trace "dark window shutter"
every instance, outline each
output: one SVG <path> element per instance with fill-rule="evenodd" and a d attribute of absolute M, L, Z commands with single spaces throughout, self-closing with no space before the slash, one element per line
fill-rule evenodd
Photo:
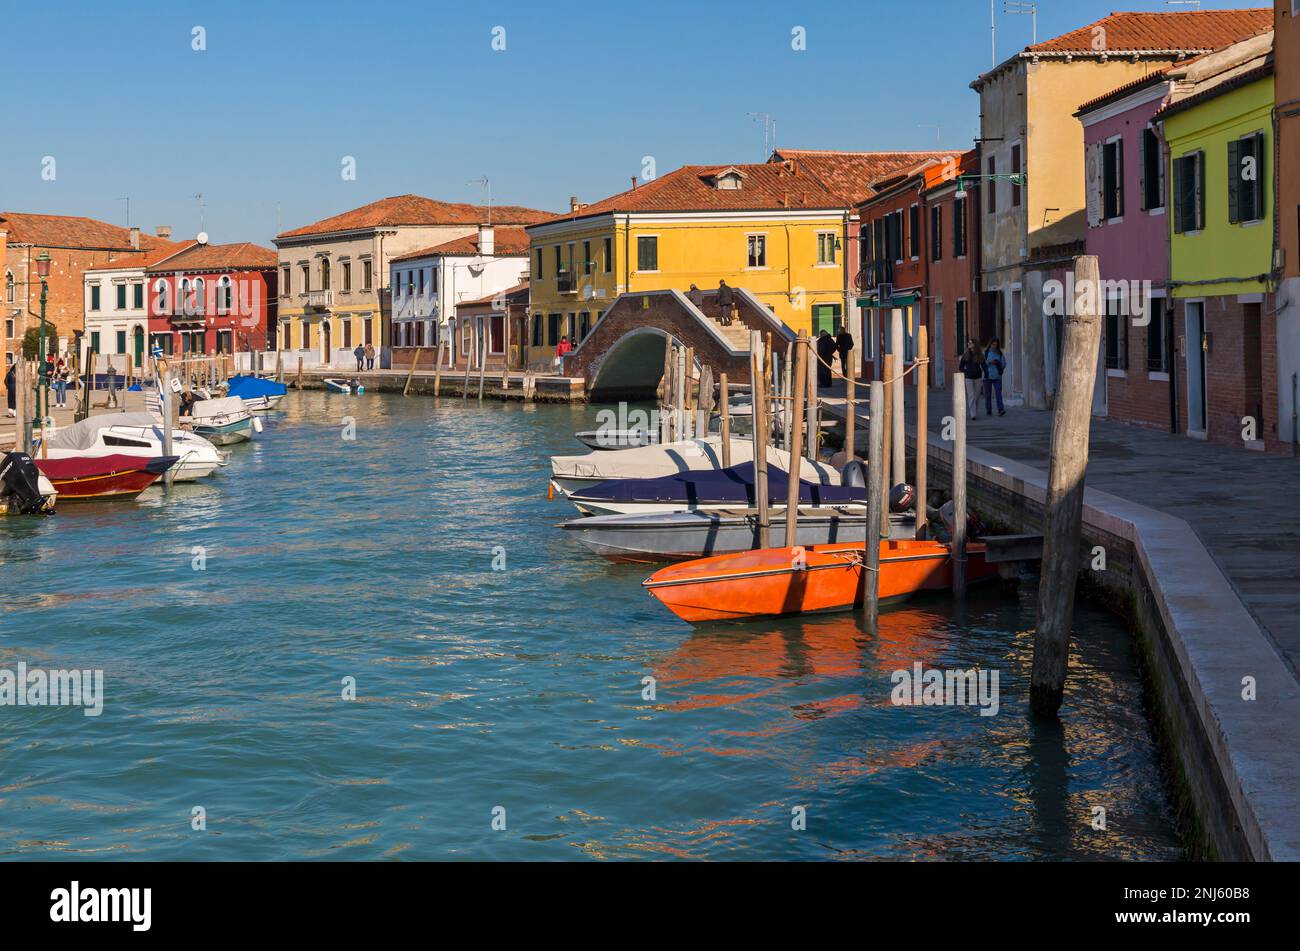
<path fill-rule="evenodd" d="M 1228 215 L 1230 223 L 1238 223 L 1241 219 L 1242 175 L 1242 140 L 1229 141 L 1227 150 L 1228 172 L 1227 186 L 1228 202 Z"/>
<path fill-rule="evenodd" d="M 1192 158 L 1192 168 L 1195 190 L 1194 219 L 1194 230 L 1199 231 L 1204 228 L 1205 220 L 1205 152 L 1196 152 Z"/>
<path fill-rule="evenodd" d="M 1148 142 L 1149 130 L 1144 129 L 1139 136 L 1140 210 L 1148 210 L 1150 206 L 1147 193 L 1148 150 Z"/>
<path fill-rule="evenodd" d="M 1123 140 L 1119 139 L 1115 144 L 1115 195 L 1116 214 L 1121 218 L 1124 214 L 1124 161 Z"/>

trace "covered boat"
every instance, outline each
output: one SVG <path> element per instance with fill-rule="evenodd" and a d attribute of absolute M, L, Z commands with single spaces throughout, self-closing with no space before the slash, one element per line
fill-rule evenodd
<path fill-rule="evenodd" d="M 253 416 L 239 397 L 226 397 L 221 399 L 201 400 L 194 404 L 188 417 L 181 417 L 181 422 L 189 425 L 194 432 L 204 437 L 213 444 L 224 445 L 250 440 L 253 427 Z"/>
<path fill-rule="evenodd" d="M 140 455 L 116 454 L 103 456 L 75 456 L 64 458 L 37 458 L 35 462 L 43 474 L 47 476 L 63 502 L 76 501 L 123 499 L 134 498 L 151 485 L 177 461 L 177 456 L 152 457 Z"/>
<path fill-rule="evenodd" d="M 693 623 L 851 609 L 863 606 L 863 545 L 839 545 L 770 548 L 688 561 L 662 568 L 642 583 L 649 594 L 682 619 Z M 934 540 L 890 540 L 880 541 L 878 587 L 879 602 L 896 601 L 921 592 L 948 589 L 952 582 L 952 557 L 948 545 Z M 967 544 L 967 579 L 970 583 L 997 577 L 997 566 L 987 562 L 983 543 Z"/>
<path fill-rule="evenodd" d="M 38 455 L 51 459 L 125 454 L 158 457 L 164 456 L 164 428 L 148 413 L 108 413 L 91 417 L 64 428 L 47 438 Z M 216 469 L 227 464 L 227 456 L 201 436 L 178 429 L 173 434 L 172 454 L 177 460 L 173 468 L 172 481 L 192 481 L 207 476 Z"/>
<path fill-rule="evenodd" d="M 576 432 L 575 438 L 590 449 L 601 451 L 613 451 L 654 445 L 659 442 L 659 432 L 646 429 L 598 429 Z"/>
<path fill-rule="evenodd" d="M 228 381 L 227 396 L 241 398 L 246 408 L 254 412 L 265 412 L 277 407 L 287 393 L 287 385 L 276 381 L 254 376 L 236 375 Z"/>
<path fill-rule="evenodd" d="M 610 561 L 625 563 L 659 563 L 746 551 L 760 547 L 761 535 L 757 511 L 748 509 L 699 511 L 635 515 L 620 514 L 577 518 L 561 523 L 561 527 L 588 548 Z M 835 509 L 801 509 L 798 517 L 797 540 L 804 545 L 856 542 L 861 545 L 865 537 L 865 516 L 857 505 L 850 511 Z M 891 517 L 891 538 L 913 538 L 915 533 L 915 519 L 912 513 L 893 513 Z M 771 546 L 786 546 L 786 521 L 782 518 L 770 519 L 768 540 Z"/>
<path fill-rule="evenodd" d="M 711 436 L 632 449 L 593 452 L 581 455 L 552 456 L 552 488 L 565 494 L 609 480 L 654 478 L 684 472 L 722 469 L 721 436 Z M 833 467 L 803 458 L 800 463 L 802 479 L 828 485 L 839 485 L 840 475 Z M 753 460 L 752 440 L 732 438 L 730 462 L 734 465 Z M 769 446 L 768 453 L 769 466 L 785 471 L 789 468 L 789 452 Z"/>
<path fill-rule="evenodd" d="M 725 469 L 681 472 L 653 479 L 616 479 L 583 488 L 568 495 L 569 500 L 585 515 L 642 514 L 756 507 L 755 466 L 751 461 Z M 834 485 L 800 479 L 799 491 L 800 507 L 864 506 L 867 498 L 865 487 Z M 784 511 L 787 499 L 787 473 L 776 466 L 768 465 L 768 503 L 771 511 Z"/>

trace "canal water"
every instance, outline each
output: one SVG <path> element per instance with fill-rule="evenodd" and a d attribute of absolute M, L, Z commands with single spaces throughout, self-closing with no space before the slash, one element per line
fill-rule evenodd
<path fill-rule="evenodd" d="M 692 630 L 641 591 L 646 568 L 607 565 L 554 528 L 571 507 L 545 498 L 548 455 L 582 451 L 571 435 L 594 420 L 595 407 L 484 404 L 380 395 L 357 397 L 292 392 L 256 443 L 234 448 L 234 463 L 206 483 L 150 490 L 138 502 L 66 507 L 50 520 L 0 520 L 0 669 L 103 669 L 104 709 L 97 718 L 68 707 L 0 706 L 0 858 L 298 859 L 559 859 L 572 858 L 855 859 L 1174 859 L 1181 856 L 1142 705 L 1129 636 L 1113 618 L 1081 606 L 1061 727 L 1036 726 L 1026 715 L 1034 593 L 977 592 L 961 614 L 943 599 L 883 612 L 879 637 L 863 637 L 852 614 Z M 895 706 L 892 673 L 921 669 L 998 671 L 998 713 L 971 706 Z"/>

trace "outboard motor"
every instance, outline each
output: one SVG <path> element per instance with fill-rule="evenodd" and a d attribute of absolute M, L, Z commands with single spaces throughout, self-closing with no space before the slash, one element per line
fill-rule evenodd
<path fill-rule="evenodd" d="M 889 507 L 891 512 L 900 513 L 910 511 L 916 500 L 916 492 L 912 485 L 905 483 L 898 483 L 891 488 L 889 496 Z"/>
<path fill-rule="evenodd" d="M 0 503 L 10 510 L 19 514 L 39 514 L 43 507 L 43 499 L 39 484 L 40 480 L 40 471 L 30 456 L 21 452 L 8 452 L 0 460 Z"/>
<path fill-rule="evenodd" d="M 866 488 L 867 484 L 866 478 L 867 474 L 867 467 L 862 461 L 854 459 L 841 468 L 841 485 L 847 487 Z"/>

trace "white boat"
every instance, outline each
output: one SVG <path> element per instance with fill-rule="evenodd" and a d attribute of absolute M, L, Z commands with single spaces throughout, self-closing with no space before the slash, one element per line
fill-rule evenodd
<path fill-rule="evenodd" d="M 55 459 L 125 455 L 155 458 L 163 456 L 164 429 L 149 413 L 111 413 L 92 417 L 60 430 L 47 439 L 43 455 L 38 447 L 36 457 Z M 196 481 L 228 463 L 227 455 L 202 437 L 178 428 L 174 430 L 172 455 L 179 457 L 171 470 L 173 482 Z"/>
<path fill-rule="evenodd" d="M 246 408 L 255 413 L 264 413 L 275 409 L 284 398 L 287 392 L 287 386 L 276 381 L 259 377 L 242 375 L 230 378 L 226 385 L 226 396 L 239 397 Z"/>
<path fill-rule="evenodd" d="M 198 401 L 193 405 L 190 415 L 180 417 L 181 423 L 189 426 L 194 432 L 216 445 L 224 445 L 251 440 L 254 423 L 253 415 L 238 396 Z"/>
<path fill-rule="evenodd" d="M 624 450 L 591 452 L 586 455 L 552 456 L 552 488 L 564 496 L 588 486 L 613 479 L 640 479 L 655 478 L 685 471 L 722 469 L 721 436 L 708 437 Z M 827 485 L 840 485 L 840 474 L 832 466 L 802 458 L 800 474 L 801 479 Z M 753 461 L 753 440 L 731 438 L 731 462 L 732 466 Z M 789 465 L 789 452 L 769 446 L 768 463 L 785 471 Z"/>
<path fill-rule="evenodd" d="M 603 451 L 612 451 L 653 445 L 659 443 L 659 432 L 646 429 L 598 429 L 577 432 L 574 437 L 589 449 Z"/>
<path fill-rule="evenodd" d="M 359 395 L 364 393 L 364 387 L 358 379 L 338 378 L 324 378 L 323 383 L 326 389 L 331 392 L 353 395 Z"/>

